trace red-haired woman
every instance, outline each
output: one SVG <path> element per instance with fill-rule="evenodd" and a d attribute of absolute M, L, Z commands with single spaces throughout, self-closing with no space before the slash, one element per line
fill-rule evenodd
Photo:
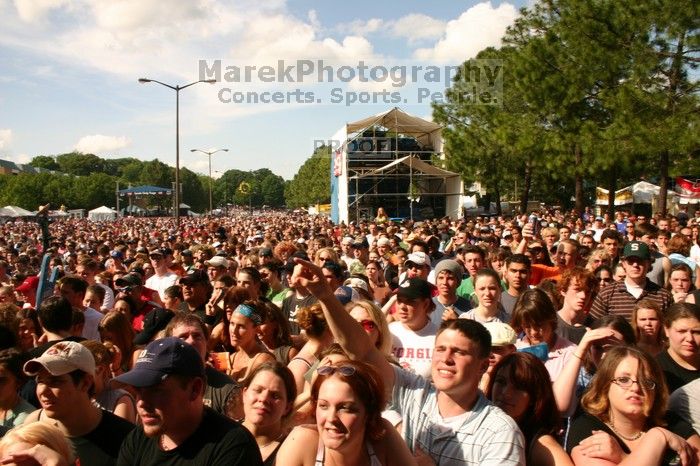
<path fill-rule="evenodd" d="M 375 369 L 366 363 L 355 361 L 342 361 L 335 365 L 322 366 L 317 369 L 318 376 L 312 385 L 311 398 L 316 420 L 316 426 L 307 425 L 296 427 L 285 440 L 277 455 L 276 466 L 306 466 L 331 464 L 336 466 L 366 464 L 373 466 L 408 465 L 415 464 L 415 460 L 399 433 L 380 416 L 386 402 L 385 387 Z"/>

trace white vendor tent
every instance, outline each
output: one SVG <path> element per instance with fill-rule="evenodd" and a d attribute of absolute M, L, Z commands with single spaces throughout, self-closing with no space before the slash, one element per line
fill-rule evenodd
<path fill-rule="evenodd" d="M 0 216 L 5 217 L 10 217 L 14 218 L 21 217 L 27 217 L 34 216 L 34 213 L 20 207 L 16 206 L 9 205 L 4 207 L 0 208 Z"/>
<path fill-rule="evenodd" d="M 92 221 L 106 221 L 115 220 L 117 217 L 117 211 L 105 206 L 101 206 L 101 207 L 88 211 L 88 219 Z"/>
<path fill-rule="evenodd" d="M 630 186 L 620 189 L 615 192 L 615 200 L 614 204 L 617 206 L 633 204 L 653 204 L 658 196 L 660 191 L 660 187 L 645 181 L 641 181 Z M 608 206 L 608 196 L 609 190 L 597 186 L 596 191 L 596 205 L 603 206 Z M 669 201 L 677 197 L 677 193 L 668 189 L 668 197 Z"/>

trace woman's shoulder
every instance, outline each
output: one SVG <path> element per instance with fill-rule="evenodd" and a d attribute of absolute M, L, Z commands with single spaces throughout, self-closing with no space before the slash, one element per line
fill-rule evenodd
<path fill-rule="evenodd" d="M 285 466 L 293 466 L 313 464 L 316 454 L 318 443 L 318 432 L 315 425 L 309 424 L 305 424 L 294 427 L 284 441 L 277 454 L 276 459 L 276 465 Z"/>

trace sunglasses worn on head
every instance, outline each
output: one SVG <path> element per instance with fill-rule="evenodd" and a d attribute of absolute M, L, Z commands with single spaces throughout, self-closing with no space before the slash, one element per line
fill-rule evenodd
<path fill-rule="evenodd" d="M 320 366 L 317 370 L 317 374 L 324 376 L 328 376 L 333 374 L 337 372 L 342 375 L 348 377 L 353 375 L 356 371 L 355 367 L 351 366 Z"/>

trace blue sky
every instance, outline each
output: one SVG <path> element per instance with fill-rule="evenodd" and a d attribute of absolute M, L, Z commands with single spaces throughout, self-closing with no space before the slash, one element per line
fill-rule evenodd
<path fill-rule="evenodd" d="M 181 85 L 198 80 L 199 63 L 221 60 L 223 67 L 253 65 L 297 64 L 299 60 L 322 60 L 334 70 L 364 61 L 371 66 L 458 65 L 486 46 L 497 46 L 506 27 L 511 24 L 523 2 L 430 1 L 352 2 L 297 0 L 228 1 L 219 0 L 0 0 L 0 158 L 25 163 L 37 155 L 52 155 L 78 150 L 109 158 L 130 156 L 145 160 L 157 159 L 174 166 L 175 157 L 175 92 L 154 83 L 138 84 L 139 76 Z M 388 90 L 401 92 L 403 110 L 422 117 L 430 116 L 429 98 L 418 102 L 415 94 L 418 84 L 396 88 L 383 83 L 340 82 L 319 84 L 312 79 L 301 83 L 255 81 L 242 83 L 228 81 L 194 86 L 180 92 L 181 165 L 204 174 L 208 168 L 205 156 L 190 153 L 190 149 L 229 148 L 229 152 L 212 156 L 213 171 L 269 169 L 289 180 L 312 152 L 315 139 L 329 138 L 345 123 L 389 109 L 393 104 L 348 105 L 331 101 L 330 89 L 337 87 L 343 97 Z M 315 103 L 226 103 L 234 91 L 259 95 L 288 91 L 314 92 Z M 444 91 L 444 85 L 431 84 L 432 91 Z"/>

